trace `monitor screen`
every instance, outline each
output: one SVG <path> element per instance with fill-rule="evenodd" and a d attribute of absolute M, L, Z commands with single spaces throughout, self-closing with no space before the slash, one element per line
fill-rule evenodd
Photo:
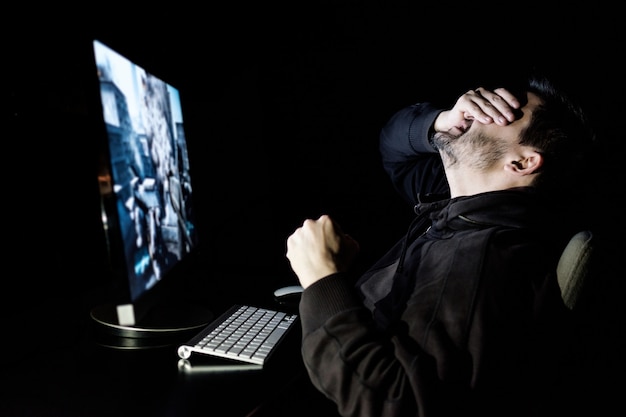
<path fill-rule="evenodd" d="M 103 127 L 107 134 L 98 176 L 102 201 L 102 218 L 110 252 L 117 251 L 112 257 L 123 253 L 122 265 L 118 265 L 128 290 L 128 300 L 117 305 L 118 324 L 133 326 L 138 321 L 137 306 L 163 280 L 168 279 L 168 274 L 192 252 L 198 243 L 192 200 L 192 187 L 180 96 L 178 90 L 96 39 L 93 46 L 98 79 Z"/>

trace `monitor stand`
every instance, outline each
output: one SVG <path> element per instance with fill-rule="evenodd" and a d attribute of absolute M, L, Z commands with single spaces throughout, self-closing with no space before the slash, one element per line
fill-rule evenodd
<path fill-rule="evenodd" d="M 155 306 L 135 325 L 122 325 L 118 324 L 117 310 L 115 305 L 111 304 L 100 305 L 92 309 L 90 315 L 96 325 L 96 340 L 98 344 L 121 349 L 141 349 L 159 347 L 184 342 L 210 323 L 213 318 L 213 314 L 205 308 L 192 303 L 169 303 L 164 305 Z"/>

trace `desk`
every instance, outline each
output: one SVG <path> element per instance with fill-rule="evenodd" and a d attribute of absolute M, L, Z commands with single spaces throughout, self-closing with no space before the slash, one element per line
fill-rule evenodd
<path fill-rule="evenodd" d="M 180 366 L 176 351 L 178 344 L 156 346 L 149 349 L 116 349 L 101 345 L 99 337 L 94 337 L 93 324 L 86 321 L 84 331 L 64 345 L 57 344 L 49 349 L 38 349 L 39 354 L 13 358 L 2 373 L 3 387 L 0 404 L 0 416 L 106 417 L 213 416 L 227 417 L 332 416 L 334 411 L 333 405 L 313 388 L 307 377 L 299 355 L 299 331 L 289 335 L 288 343 L 281 347 L 275 365 L 261 371 L 207 372 L 196 366 L 190 370 Z"/>

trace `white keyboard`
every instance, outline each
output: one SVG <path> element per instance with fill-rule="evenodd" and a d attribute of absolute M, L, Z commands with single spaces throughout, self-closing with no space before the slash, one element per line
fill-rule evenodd
<path fill-rule="evenodd" d="M 278 311 L 244 305 L 235 305 L 215 320 L 189 341 L 178 348 L 178 354 L 181 359 L 188 359 L 194 353 L 224 358 L 263 366 L 274 351 L 287 332 L 297 320 L 297 316 Z"/>

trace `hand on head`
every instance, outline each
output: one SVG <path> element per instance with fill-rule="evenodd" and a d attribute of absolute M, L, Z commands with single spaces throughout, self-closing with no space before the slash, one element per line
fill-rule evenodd
<path fill-rule="evenodd" d="M 458 98 L 453 108 L 449 110 L 441 112 L 435 121 L 434 128 L 436 132 L 445 132 L 457 137 L 468 129 L 473 121 L 477 121 L 484 124 L 496 123 L 502 127 L 516 120 L 515 111 L 520 108 L 520 102 L 514 95 L 504 88 L 498 88 L 492 91 L 480 87 L 474 90 L 470 90 Z"/>
<path fill-rule="evenodd" d="M 359 251 L 359 244 L 350 236 L 342 232 L 341 228 L 327 215 L 322 215 L 317 220 L 307 219 L 287 240 L 287 257 L 293 270 L 304 288 L 329 275 L 347 270 Z"/>

